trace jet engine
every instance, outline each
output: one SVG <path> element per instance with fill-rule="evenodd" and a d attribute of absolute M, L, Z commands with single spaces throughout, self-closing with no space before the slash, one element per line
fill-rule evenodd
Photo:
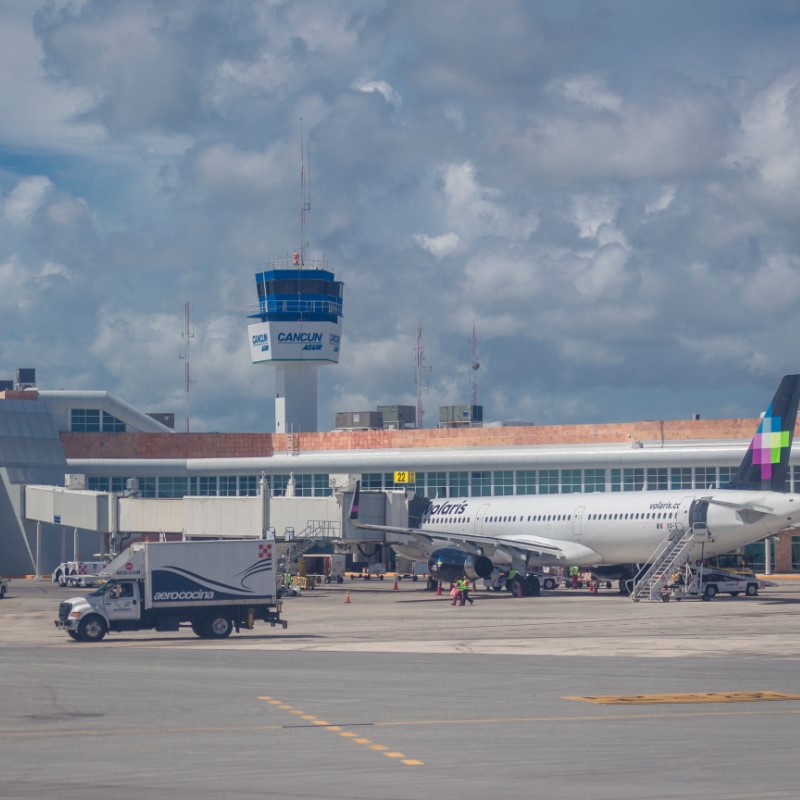
<path fill-rule="evenodd" d="M 471 581 L 475 581 L 479 578 L 487 578 L 491 575 L 493 568 L 492 562 L 487 556 L 476 555 L 454 548 L 442 548 L 432 552 L 428 560 L 428 566 L 429 574 L 434 581 L 448 583 L 465 577 Z"/>

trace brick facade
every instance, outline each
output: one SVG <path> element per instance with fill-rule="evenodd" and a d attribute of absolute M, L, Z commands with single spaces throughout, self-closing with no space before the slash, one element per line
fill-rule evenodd
<path fill-rule="evenodd" d="M 713 420 L 678 420 L 572 425 L 352 431 L 337 431 L 294 434 L 293 441 L 285 434 L 255 433 L 61 433 L 61 440 L 68 458 L 120 458 L 137 459 L 266 457 L 292 448 L 301 452 L 382 449 L 467 447 L 497 447 L 631 443 L 637 440 L 653 442 L 716 439 L 750 439 L 758 423 L 755 419 L 717 419 Z"/>

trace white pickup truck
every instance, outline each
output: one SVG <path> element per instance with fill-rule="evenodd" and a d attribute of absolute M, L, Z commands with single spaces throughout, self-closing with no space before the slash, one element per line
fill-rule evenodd
<path fill-rule="evenodd" d="M 694 566 L 686 568 L 674 577 L 669 589 L 673 597 L 678 600 L 682 599 L 697 598 L 704 600 L 709 600 L 720 594 L 728 594 L 735 598 L 741 594 L 749 597 L 758 596 L 759 591 L 776 584 L 772 582 L 757 578 L 752 572 L 745 574 L 715 568 Z M 665 599 L 670 595 L 665 594 Z"/>

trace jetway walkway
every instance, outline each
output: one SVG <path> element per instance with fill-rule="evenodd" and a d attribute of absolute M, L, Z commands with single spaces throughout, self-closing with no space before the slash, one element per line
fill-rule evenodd
<path fill-rule="evenodd" d="M 150 536 L 191 539 L 202 538 L 272 538 L 306 552 L 319 542 L 384 543 L 386 538 L 381 533 L 365 532 L 352 526 L 348 520 L 351 492 L 340 489 L 335 495 L 324 497 L 268 496 L 263 482 L 260 495 L 252 496 L 226 497 L 214 496 L 186 496 L 182 498 L 145 498 L 117 493 L 93 491 L 72 486 L 26 485 L 24 496 L 24 518 L 36 524 L 36 552 L 30 554 L 37 575 L 51 572 L 55 566 L 41 563 L 42 537 L 60 535 L 63 549 L 67 529 L 73 531 L 73 559 L 78 560 L 78 534 L 93 533 L 104 537 L 89 546 L 90 551 L 116 552 L 115 546 L 134 536 Z M 400 493 L 373 492 L 365 502 L 371 521 L 402 526 L 408 523 L 408 499 Z"/>

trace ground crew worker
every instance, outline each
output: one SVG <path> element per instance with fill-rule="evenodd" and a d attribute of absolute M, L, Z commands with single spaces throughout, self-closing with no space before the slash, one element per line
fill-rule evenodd
<path fill-rule="evenodd" d="M 475 601 L 469 597 L 470 585 L 469 581 L 466 577 L 461 580 L 461 599 L 460 604 L 464 606 L 467 601 L 472 605 Z"/>
<path fill-rule="evenodd" d="M 451 583 L 451 587 L 450 592 L 453 599 L 451 605 L 455 606 L 460 598 L 460 580 L 458 580 L 454 583 Z"/>
<path fill-rule="evenodd" d="M 579 566 L 572 565 L 569 569 L 569 574 L 571 577 L 572 588 L 577 589 L 578 587 L 580 572 Z"/>
<path fill-rule="evenodd" d="M 288 590 L 291 586 L 291 574 L 288 570 L 284 575 L 284 585 Z"/>

